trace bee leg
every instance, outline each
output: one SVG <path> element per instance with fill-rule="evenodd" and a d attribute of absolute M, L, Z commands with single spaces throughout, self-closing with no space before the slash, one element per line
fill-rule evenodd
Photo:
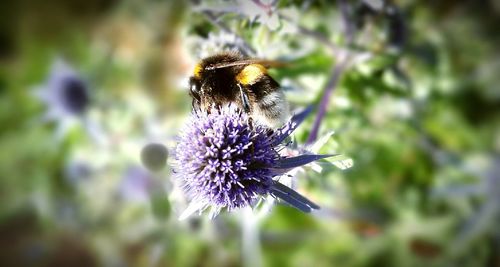
<path fill-rule="evenodd" d="M 240 91 L 240 95 L 244 111 L 247 113 L 250 113 L 250 105 L 249 100 L 247 95 L 244 91 L 240 83 L 236 84 L 238 85 Z"/>

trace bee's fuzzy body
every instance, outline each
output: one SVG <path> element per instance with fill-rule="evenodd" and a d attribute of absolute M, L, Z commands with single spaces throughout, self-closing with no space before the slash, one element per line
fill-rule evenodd
<path fill-rule="evenodd" d="M 268 74 L 265 66 L 261 64 L 252 62 L 236 52 L 224 52 L 206 58 L 200 61 L 195 67 L 194 73 L 190 80 L 190 94 L 193 99 L 193 107 L 208 110 L 213 106 L 220 106 L 231 103 L 236 104 L 238 107 L 247 112 L 256 120 L 271 127 L 276 127 L 285 121 L 288 115 L 288 105 L 279 84 Z"/>

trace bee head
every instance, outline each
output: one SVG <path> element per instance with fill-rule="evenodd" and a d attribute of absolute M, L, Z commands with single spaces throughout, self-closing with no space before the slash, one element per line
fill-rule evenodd
<path fill-rule="evenodd" d="M 223 52 L 203 59 L 194 67 L 193 74 L 189 81 L 189 93 L 193 100 L 193 107 L 198 108 L 211 107 L 213 104 L 218 105 L 230 101 L 234 96 L 236 91 L 235 76 L 242 67 L 240 66 L 217 68 L 217 64 L 224 64 L 238 61 L 244 59 L 238 52 Z"/>

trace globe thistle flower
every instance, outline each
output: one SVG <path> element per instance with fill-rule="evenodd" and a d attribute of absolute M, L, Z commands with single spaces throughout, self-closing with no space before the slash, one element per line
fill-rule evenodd
<path fill-rule="evenodd" d="M 45 85 L 39 87 L 36 93 L 39 98 L 45 102 L 46 102 L 49 107 L 47 114 L 47 118 L 54 119 L 60 118 L 64 116 L 71 117 L 77 117 L 82 115 L 88 107 L 90 103 L 90 95 L 85 81 L 66 63 L 61 60 L 56 60 L 52 67 L 50 74 Z"/>
<path fill-rule="evenodd" d="M 101 144 L 105 142 L 105 137 L 99 126 L 93 121 L 89 120 L 86 116 L 91 103 L 91 94 L 87 82 L 69 65 L 61 59 L 57 59 L 53 64 L 49 75 L 45 83 L 35 88 L 34 95 L 46 104 L 47 110 L 42 120 L 51 121 L 57 122 L 56 137 L 61 138 L 67 133 L 69 129 L 76 125 L 82 125 L 91 137 L 96 141 Z"/>
<path fill-rule="evenodd" d="M 327 157 L 331 155 L 302 155 L 291 157 L 282 157 L 279 152 L 283 147 L 282 142 L 291 134 L 310 111 L 310 108 L 296 115 L 286 124 L 277 130 L 273 130 L 254 121 L 245 113 L 232 106 L 227 106 L 220 108 L 213 108 L 210 112 L 194 111 L 188 123 L 181 132 L 179 142 L 175 150 L 174 176 L 181 186 L 191 202 L 180 218 L 184 219 L 196 211 L 200 213 L 210 207 L 210 218 L 214 217 L 223 209 L 230 211 L 240 208 L 253 205 L 258 199 L 271 195 L 304 212 L 308 212 L 319 207 L 295 191 L 279 182 L 278 178 L 293 168 L 304 165 L 316 160 Z"/>
<path fill-rule="evenodd" d="M 34 94 L 47 105 L 47 110 L 43 118 L 45 121 L 54 121 L 58 123 L 58 127 L 56 135 L 61 138 L 69 129 L 76 124 L 81 123 L 84 114 L 88 109 L 90 102 L 90 94 L 86 83 L 75 70 L 59 58 L 53 64 L 49 75 L 46 81 L 43 85 L 37 87 Z"/>

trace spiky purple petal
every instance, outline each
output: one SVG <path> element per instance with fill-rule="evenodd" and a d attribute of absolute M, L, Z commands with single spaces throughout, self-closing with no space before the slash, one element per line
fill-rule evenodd
<path fill-rule="evenodd" d="M 302 166 L 317 160 L 323 159 L 329 157 L 336 156 L 334 155 L 313 155 L 307 154 L 305 155 L 300 155 L 295 157 L 283 158 L 280 159 L 275 162 L 274 168 L 283 169 L 288 169 L 297 167 Z"/>
<path fill-rule="evenodd" d="M 314 209 L 319 209 L 320 207 L 316 204 L 303 196 L 294 190 L 276 181 L 274 181 L 271 189 L 271 193 L 278 196 L 283 200 L 295 207 L 299 207 L 302 211 L 304 206 L 308 207 L 306 213 Z"/>
<path fill-rule="evenodd" d="M 314 106 L 308 106 L 308 107 L 296 114 L 292 116 L 292 118 L 283 126 L 275 131 L 273 138 L 274 138 L 273 143 L 274 146 L 278 145 L 284 141 L 303 121 L 312 110 Z"/>

